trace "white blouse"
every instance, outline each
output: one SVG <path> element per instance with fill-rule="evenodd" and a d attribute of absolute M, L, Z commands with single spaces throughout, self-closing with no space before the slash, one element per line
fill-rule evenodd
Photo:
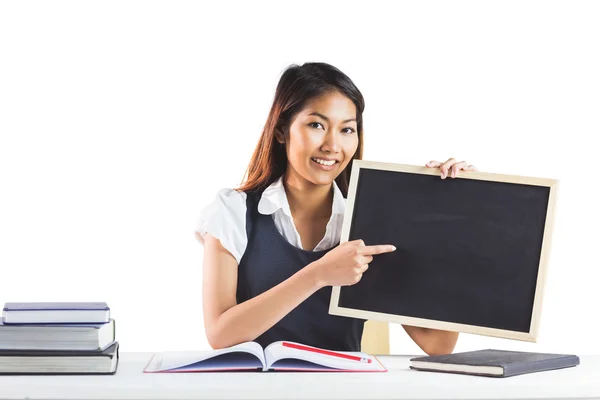
<path fill-rule="evenodd" d="M 228 250 L 235 258 L 239 264 L 247 246 L 246 223 L 246 193 L 229 188 L 224 188 L 219 190 L 213 201 L 203 208 L 197 222 L 196 232 L 199 232 L 203 237 L 207 232 L 219 239 L 224 248 Z M 258 212 L 264 215 L 272 215 L 276 227 L 280 234 L 291 244 L 302 249 L 300 236 L 294 224 L 282 179 L 281 177 L 264 190 L 258 205 Z M 346 201 L 334 180 L 333 185 L 334 192 L 331 217 L 326 227 L 325 235 L 312 251 L 328 250 L 340 240 Z"/>

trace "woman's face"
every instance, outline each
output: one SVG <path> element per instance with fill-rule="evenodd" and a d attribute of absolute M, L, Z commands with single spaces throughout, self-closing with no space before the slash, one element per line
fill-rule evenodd
<path fill-rule="evenodd" d="M 304 109 L 294 119 L 285 138 L 285 143 L 288 159 L 288 178 L 302 178 L 318 185 L 329 185 L 346 167 L 357 150 L 359 141 L 358 136 L 356 118 L 356 107 L 350 99 L 336 91 L 322 95 L 308 102 Z M 282 138 L 279 134 L 277 139 L 281 142 Z"/>

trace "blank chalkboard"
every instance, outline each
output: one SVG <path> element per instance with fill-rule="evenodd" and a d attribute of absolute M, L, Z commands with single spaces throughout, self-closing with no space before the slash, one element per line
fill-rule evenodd
<path fill-rule="evenodd" d="M 366 245 L 393 244 L 398 249 L 394 252 L 376 255 L 358 284 L 333 288 L 329 313 L 338 315 L 535 342 L 537 338 L 551 235 L 557 180 L 471 171 L 460 171 L 456 178 L 441 179 L 439 169 L 399 164 L 354 160 L 352 170 L 341 242 L 362 239 Z"/>

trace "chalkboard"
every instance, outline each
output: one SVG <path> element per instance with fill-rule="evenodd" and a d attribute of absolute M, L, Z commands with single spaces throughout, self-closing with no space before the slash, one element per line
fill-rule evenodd
<path fill-rule="evenodd" d="M 471 171 L 460 171 L 455 178 L 440 179 L 440 169 L 354 159 L 341 238 L 341 242 L 362 239 L 366 245 L 393 244 L 398 249 L 394 252 L 376 255 L 358 284 L 333 287 L 329 314 L 513 339 L 533 342 L 537 340 L 547 263 L 549 254 L 557 180 Z"/>

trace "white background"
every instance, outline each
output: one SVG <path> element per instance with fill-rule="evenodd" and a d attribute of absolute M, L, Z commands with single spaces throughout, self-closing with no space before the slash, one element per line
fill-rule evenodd
<path fill-rule="evenodd" d="M 280 75 L 289 64 L 316 61 L 330 62 L 348 75 L 365 95 L 365 159 L 420 165 L 452 157 L 475 164 L 481 171 L 559 179 L 560 188 L 538 344 L 462 334 L 455 351 L 485 348 L 521 349 L 583 354 L 600 352 L 597 317 L 600 303 L 598 246 L 599 200 L 598 136 L 600 125 L 600 3 L 579 1 L 417 2 L 223 2 L 109 2 L 2 2 L 0 6 L 0 301 L 107 301 L 117 322 L 117 336 L 124 351 L 207 349 L 201 313 L 202 248 L 193 235 L 199 213 L 220 188 L 239 184 L 265 122 Z M 392 327 L 392 352 L 406 354 L 423 354 L 398 325 Z"/>

